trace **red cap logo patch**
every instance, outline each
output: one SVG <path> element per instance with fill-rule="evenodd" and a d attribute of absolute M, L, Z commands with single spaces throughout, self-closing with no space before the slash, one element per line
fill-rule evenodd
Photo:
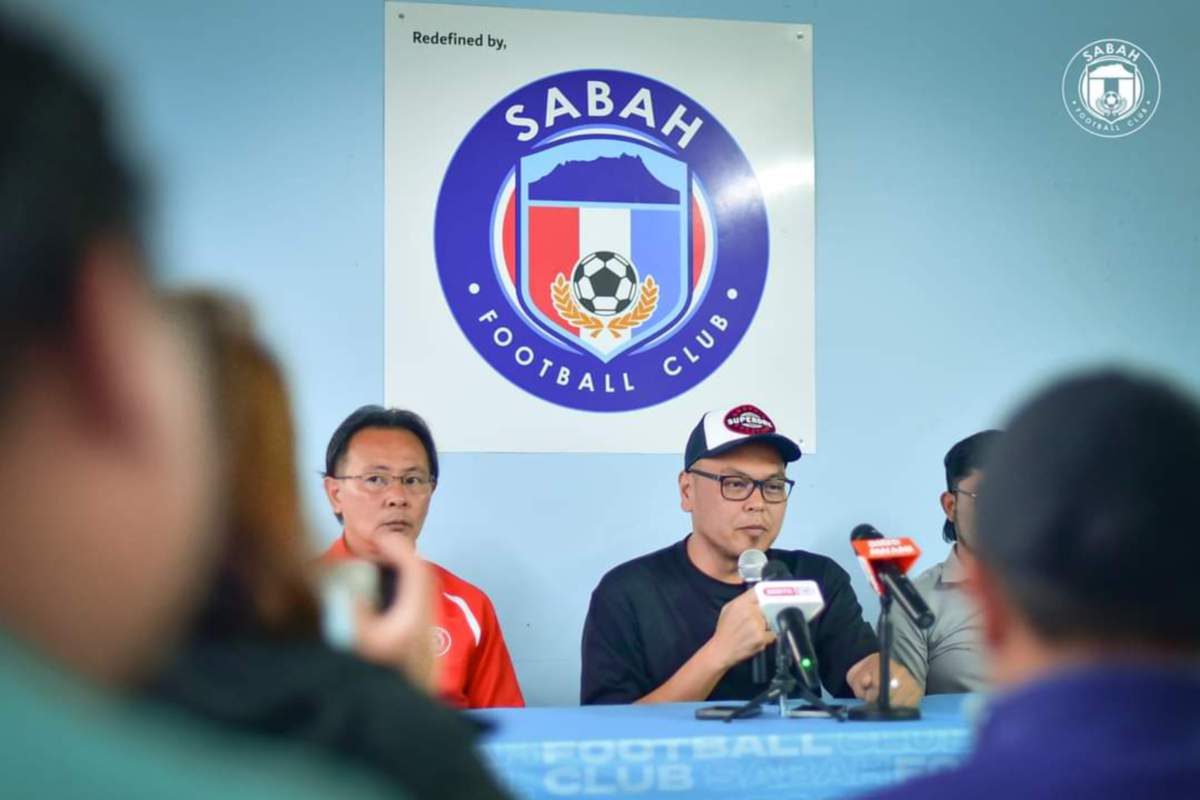
<path fill-rule="evenodd" d="M 746 435 L 753 435 L 769 433 L 774 433 L 776 429 L 771 419 L 760 409 L 752 405 L 742 405 L 732 409 L 725 415 L 724 422 L 727 429 L 735 433 Z"/>

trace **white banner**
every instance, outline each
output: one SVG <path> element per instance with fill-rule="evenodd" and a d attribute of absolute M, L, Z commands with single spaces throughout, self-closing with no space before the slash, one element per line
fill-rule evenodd
<path fill-rule="evenodd" d="M 702 412 L 754 402 L 809 453 L 815 450 L 814 244 L 811 26 L 388 2 L 385 7 L 386 401 L 426 415 L 442 448 L 451 451 L 572 452 L 678 452 Z"/>

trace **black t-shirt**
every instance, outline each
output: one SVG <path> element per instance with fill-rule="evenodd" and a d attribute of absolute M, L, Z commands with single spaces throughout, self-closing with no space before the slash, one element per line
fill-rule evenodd
<path fill-rule="evenodd" d="M 583 632 L 581 695 L 582 704 L 632 703 L 662 685 L 714 634 L 721 607 L 745 591 L 741 584 L 728 584 L 709 577 L 693 565 L 686 553 L 686 538 L 670 546 L 620 565 L 605 575 L 593 593 Z M 795 580 L 815 580 L 825 600 L 825 609 L 810 623 L 821 681 L 826 690 L 836 697 L 852 697 L 845 673 L 858 661 L 880 649 L 875 633 L 865 620 L 846 571 L 829 558 L 807 552 L 770 549 L 767 558 L 785 563 Z M 766 687 L 752 683 L 750 659 L 733 666 L 716 685 L 708 700 L 748 700 Z M 768 650 L 768 675 L 774 675 L 775 655 L 773 644 Z"/>

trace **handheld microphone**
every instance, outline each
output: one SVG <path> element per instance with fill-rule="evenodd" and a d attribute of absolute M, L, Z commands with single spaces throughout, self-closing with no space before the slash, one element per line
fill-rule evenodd
<path fill-rule="evenodd" d="M 850 536 L 851 543 L 875 591 L 881 595 L 886 593 L 896 600 L 907 615 L 911 618 L 919 629 L 929 628 L 934 623 L 934 616 L 924 599 L 905 574 L 920 556 L 920 549 L 908 538 L 886 538 L 874 527 L 866 523 L 855 526 Z"/>
<path fill-rule="evenodd" d="M 824 602 L 817 582 L 809 580 L 792 580 L 786 565 L 771 561 L 764 572 L 764 580 L 755 586 L 755 592 L 761 609 L 771 628 L 776 631 L 780 642 L 796 666 L 801 681 L 807 690 L 819 694 L 820 683 L 817 671 L 817 657 L 808 622 L 823 610 Z"/>
<path fill-rule="evenodd" d="M 738 559 L 738 571 L 746 588 L 752 588 L 763 579 L 763 572 L 768 562 L 766 555 L 760 550 L 751 548 L 742 552 Z M 767 668 L 767 658 L 765 649 L 751 657 L 751 678 L 753 683 L 757 685 L 766 683 L 768 679 Z"/>
<path fill-rule="evenodd" d="M 811 692 L 819 695 L 821 690 L 820 680 L 817 671 L 817 662 L 815 648 L 811 636 L 811 631 L 803 612 L 795 607 L 787 607 L 780 612 L 777 619 L 780 639 L 787 648 L 792 661 L 796 666 L 802 685 Z"/>
<path fill-rule="evenodd" d="M 760 550 L 751 548 L 742 552 L 738 559 L 738 573 L 746 584 L 755 584 L 763 578 L 763 572 L 768 563 L 766 555 Z"/>

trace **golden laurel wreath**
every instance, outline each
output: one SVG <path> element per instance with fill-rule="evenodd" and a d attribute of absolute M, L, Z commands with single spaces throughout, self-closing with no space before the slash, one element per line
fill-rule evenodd
<path fill-rule="evenodd" d="M 621 332 L 644 323 L 655 311 L 659 297 L 659 289 L 652 276 L 647 276 L 641 284 L 639 300 L 632 310 L 614 318 L 606 324 L 601 318 L 588 313 L 578 305 L 572 294 L 570 284 L 564 274 L 560 272 L 552 285 L 552 298 L 556 310 L 565 321 L 583 331 L 589 332 L 592 338 L 597 338 L 605 328 L 617 339 Z"/>

